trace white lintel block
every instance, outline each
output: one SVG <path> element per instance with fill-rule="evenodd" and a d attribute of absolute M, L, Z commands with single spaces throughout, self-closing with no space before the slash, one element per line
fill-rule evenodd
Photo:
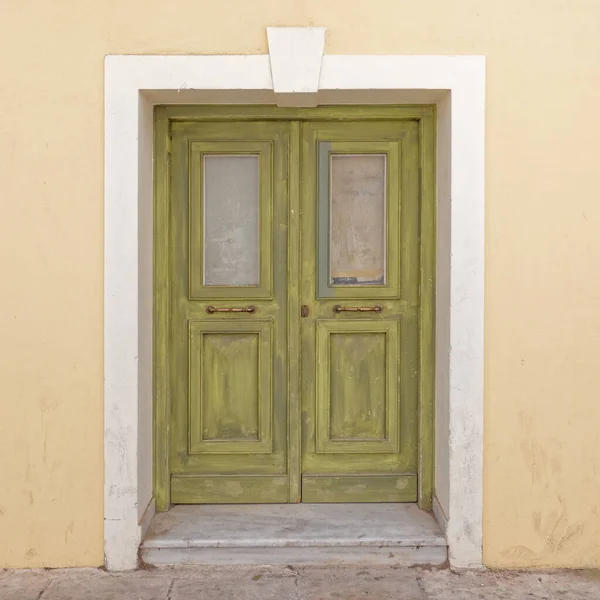
<path fill-rule="evenodd" d="M 274 93 L 277 105 L 281 107 L 312 107 L 317 105 L 317 98 L 322 60 L 324 52 L 325 36 L 326 27 L 267 27 L 267 32 L 270 62 Z"/>

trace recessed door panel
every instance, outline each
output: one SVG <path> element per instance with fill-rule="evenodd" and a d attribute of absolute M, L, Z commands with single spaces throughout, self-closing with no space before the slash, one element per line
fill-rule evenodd
<path fill-rule="evenodd" d="M 329 397 L 329 410 L 324 412 L 330 424 L 325 429 L 327 441 L 339 443 L 357 441 L 385 441 L 386 437 L 386 426 L 389 420 L 386 413 L 389 405 L 387 401 L 388 389 L 386 378 L 386 353 L 386 332 L 341 332 L 328 334 L 328 341 L 324 345 L 329 347 L 330 363 L 327 375 L 323 384 L 327 389 L 323 389 L 325 398 Z"/>
<path fill-rule="evenodd" d="M 272 323 L 257 320 L 231 322 L 227 324 L 202 321 L 190 321 L 189 342 L 190 371 L 189 390 L 189 453 L 194 454 L 270 453 L 272 449 L 271 425 L 273 420 L 272 407 L 272 348 L 271 335 Z"/>
<path fill-rule="evenodd" d="M 371 453 L 396 452 L 398 448 L 398 322 L 371 321 L 363 319 L 359 320 L 317 320 L 317 351 L 316 434 L 316 453 Z"/>

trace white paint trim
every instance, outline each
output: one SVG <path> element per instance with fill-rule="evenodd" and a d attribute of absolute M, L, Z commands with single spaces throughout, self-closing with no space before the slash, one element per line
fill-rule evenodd
<path fill-rule="evenodd" d="M 188 102 L 275 102 L 268 55 L 245 56 L 107 56 L 105 63 L 105 510 L 105 553 L 107 569 L 120 570 L 136 568 L 141 532 L 138 509 L 150 500 L 140 472 L 153 458 L 140 452 L 151 433 L 139 417 L 140 406 L 150 406 L 152 367 L 148 346 L 152 324 L 148 259 L 151 254 L 152 163 L 147 143 L 152 139 L 152 104 Z M 438 222 L 438 229 L 446 227 L 451 270 L 447 277 L 447 319 L 438 307 L 436 326 L 447 331 L 448 345 L 437 348 L 437 364 L 446 371 L 448 446 L 447 472 L 438 475 L 448 486 L 447 529 L 450 563 L 457 567 L 478 567 L 482 560 L 483 339 L 485 58 L 470 56 L 323 56 L 319 83 L 318 102 L 361 103 L 437 102 L 452 109 L 440 112 L 438 128 L 447 134 L 449 174 L 438 171 L 438 203 L 449 202 L 449 222 Z"/>

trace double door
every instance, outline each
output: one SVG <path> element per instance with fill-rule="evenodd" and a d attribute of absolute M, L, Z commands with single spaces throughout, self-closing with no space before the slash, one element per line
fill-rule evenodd
<path fill-rule="evenodd" d="M 171 151 L 168 181 L 168 316 L 167 320 L 169 477 L 170 503 L 400 502 L 417 500 L 418 469 L 419 361 L 419 122 L 412 120 L 334 122 L 305 120 L 182 121 L 171 123 Z"/>

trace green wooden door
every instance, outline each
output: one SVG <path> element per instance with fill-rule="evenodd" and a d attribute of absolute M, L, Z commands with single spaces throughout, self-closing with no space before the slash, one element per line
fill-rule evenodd
<path fill-rule="evenodd" d="M 287 340 L 286 321 L 287 271 L 286 267 L 287 231 L 288 124 L 256 122 L 252 123 L 176 123 L 172 125 L 170 232 L 171 314 L 170 364 L 171 428 L 170 459 L 172 503 L 288 502 L 287 450 Z"/>
<path fill-rule="evenodd" d="M 302 323 L 302 497 L 304 502 L 385 502 L 417 500 L 417 438 L 419 259 L 418 255 L 419 145 L 418 123 L 406 122 L 346 123 L 308 123 L 303 126 L 302 181 L 302 303 L 305 308 Z"/>
<path fill-rule="evenodd" d="M 161 194 L 157 194 L 157 214 L 167 216 L 155 239 L 160 287 L 157 322 L 166 322 L 165 337 L 156 339 L 157 380 L 167 382 L 165 399 L 157 392 L 157 449 L 168 447 L 168 461 L 157 455 L 157 505 L 164 510 L 171 503 L 391 502 L 417 501 L 418 467 L 431 479 L 430 463 L 419 466 L 418 443 L 430 444 L 430 438 L 418 440 L 420 363 L 420 186 L 421 134 L 419 120 L 312 120 L 310 110 L 285 118 L 287 111 L 262 109 L 246 119 L 176 119 L 168 122 L 169 170 L 157 172 L 166 181 L 165 212 L 161 212 Z M 160 441 L 163 429 L 168 431 L 166 444 Z"/>

